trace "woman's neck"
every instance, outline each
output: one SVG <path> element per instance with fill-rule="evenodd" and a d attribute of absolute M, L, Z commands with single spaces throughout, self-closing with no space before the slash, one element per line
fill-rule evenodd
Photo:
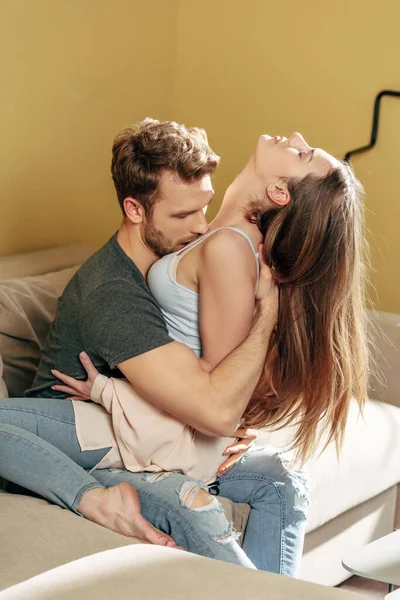
<path fill-rule="evenodd" d="M 210 229 L 215 229 L 219 227 L 236 227 L 248 233 L 254 243 L 261 243 L 262 236 L 258 229 L 257 225 L 251 223 L 246 215 L 251 214 L 253 207 L 255 212 L 271 205 L 266 195 L 266 182 L 255 169 L 254 156 L 252 156 L 248 163 L 231 184 L 226 191 L 220 210 L 210 225 Z"/>
<path fill-rule="evenodd" d="M 241 210 L 236 208 L 230 209 L 227 205 L 226 209 L 222 206 L 219 212 L 210 224 L 210 231 L 222 227 L 234 227 L 239 229 L 248 234 L 254 245 L 257 248 L 262 241 L 262 236 L 256 224 L 250 222 L 248 218 L 246 218 L 246 211 L 244 206 Z"/>

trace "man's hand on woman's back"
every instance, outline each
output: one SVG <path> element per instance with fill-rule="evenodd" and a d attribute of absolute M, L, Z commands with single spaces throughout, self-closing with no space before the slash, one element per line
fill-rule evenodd
<path fill-rule="evenodd" d="M 53 375 L 63 382 L 63 385 L 59 385 L 51 386 L 54 390 L 68 394 L 70 400 L 78 400 L 85 401 L 91 399 L 91 394 L 94 382 L 99 373 L 88 356 L 84 351 L 79 354 L 79 359 L 87 374 L 87 379 L 84 381 L 75 379 L 57 370 L 52 370 Z"/>
<path fill-rule="evenodd" d="M 259 261 L 260 267 L 259 280 L 256 292 L 256 298 L 259 303 L 259 308 L 262 312 L 267 311 L 271 317 L 276 313 L 276 322 L 278 317 L 279 297 L 279 285 L 275 282 L 272 271 L 265 261 L 263 249 L 263 244 L 260 244 L 259 249 Z"/>

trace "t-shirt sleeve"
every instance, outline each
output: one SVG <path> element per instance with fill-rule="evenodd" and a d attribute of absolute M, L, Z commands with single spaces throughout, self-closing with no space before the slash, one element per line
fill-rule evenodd
<path fill-rule="evenodd" d="M 115 281 L 104 284 L 91 293 L 82 304 L 80 315 L 80 327 L 85 350 L 104 359 L 112 368 L 124 361 L 174 341 L 168 334 L 165 322 L 160 309 L 150 292 L 134 284 L 123 281 Z"/>

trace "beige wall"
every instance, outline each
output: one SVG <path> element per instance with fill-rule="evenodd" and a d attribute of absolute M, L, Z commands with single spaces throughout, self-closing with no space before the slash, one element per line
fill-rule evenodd
<path fill-rule="evenodd" d="M 216 179 L 217 199 L 248 157 L 258 134 L 264 132 L 285 135 L 299 129 L 313 145 L 321 146 L 341 158 L 350 149 L 366 143 L 369 139 L 374 96 L 383 88 L 400 89 L 400 38 L 398 34 L 400 7 L 398 0 L 304 0 L 282 0 L 271 2 L 260 0 L 57 0 L 1 0 L 0 32 L 1 84 L 0 254 L 78 242 L 102 244 L 117 226 L 120 218 L 109 174 L 111 139 L 121 127 L 149 115 L 161 118 L 171 118 L 206 127 L 212 146 L 224 157 Z M 355 169 L 367 192 L 368 224 L 373 251 L 374 281 L 379 293 L 378 305 L 385 310 L 400 311 L 400 237 L 397 232 L 400 210 L 396 179 L 400 140 L 400 99 L 386 99 L 383 106 L 380 136 L 376 149 L 353 161 Z M 211 214 L 219 208 L 217 200 Z"/>
<path fill-rule="evenodd" d="M 312 145 L 323 147 L 341 159 L 348 150 L 369 142 L 374 97 L 381 89 L 400 89 L 400 2 L 396 0 L 304 0 L 245 0 L 202 0 L 200 9 L 194 0 L 179 2 L 179 40 L 176 69 L 174 106 L 176 118 L 205 126 L 213 146 L 223 157 L 216 180 L 216 190 L 219 197 L 250 154 L 259 133 L 287 135 L 296 130 L 301 131 Z M 400 153 L 400 99 L 384 99 L 379 140 L 376 149 L 354 160 L 353 165 L 367 192 L 368 223 L 375 273 L 373 279 L 379 293 L 378 305 L 385 310 L 400 312 L 400 195 L 397 182 Z M 217 203 L 212 209 L 214 215 Z"/>
<path fill-rule="evenodd" d="M 110 173 L 111 146 L 114 135 L 123 127 L 147 116 L 171 118 L 172 86 L 176 37 L 176 0 L 112 0 L 0 0 L 1 145 L 0 152 L 0 255 L 70 243 L 91 243 L 100 245 L 115 231 L 120 220 L 120 210 L 114 195 Z"/>

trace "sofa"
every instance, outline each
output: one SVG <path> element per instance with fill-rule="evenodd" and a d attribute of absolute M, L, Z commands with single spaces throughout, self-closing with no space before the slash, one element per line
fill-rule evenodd
<path fill-rule="evenodd" d="M 390 533 L 400 522 L 399 496 L 400 467 L 400 316 L 376 311 L 372 318 L 378 323 L 379 334 L 375 336 L 372 349 L 379 365 L 379 374 L 371 379 L 370 396 L 362 416 L 358 412 L 355 400 L 351 407 L 342 451 L 338 460 L 334 446 L 330 446 L 307 463 L 311 492 L 311 501 L 300 578 L 312 583 L 334 586 L 351 576 L 341 565 L 341 554 Z M 117 534 L 37 497 L 23 493 L 13 494 L 0 490 L 0 590 L 19 584 L 32 577 L 46 580 L 47 571 L 64 573 L 71 561 L 92 565 L 90 557 L 119 553 L 137 555 L 141 552 L 158 556 L 160 551 L 173 552 L 172 562 L 188 560 L 185 553 L 169 549 L 160 549 Z M 58 298 L 75 271 L 96 249 L 85 246 L 69 246 L 0 258 L 0 397 L 20 397 L 32 382 L 49 326 L 55 314 Z M 221 499 L 225 513 L 244 536 L 249 506 Z M 286 449 L 289 433 L 286 429 L 276 432 L 262 430 L 257 441 L 258 446 L 267 443 Z M 203 565 L 218 562 L 195 557 Z M 235 567 L 218 563 L 218 569 Z"/>

